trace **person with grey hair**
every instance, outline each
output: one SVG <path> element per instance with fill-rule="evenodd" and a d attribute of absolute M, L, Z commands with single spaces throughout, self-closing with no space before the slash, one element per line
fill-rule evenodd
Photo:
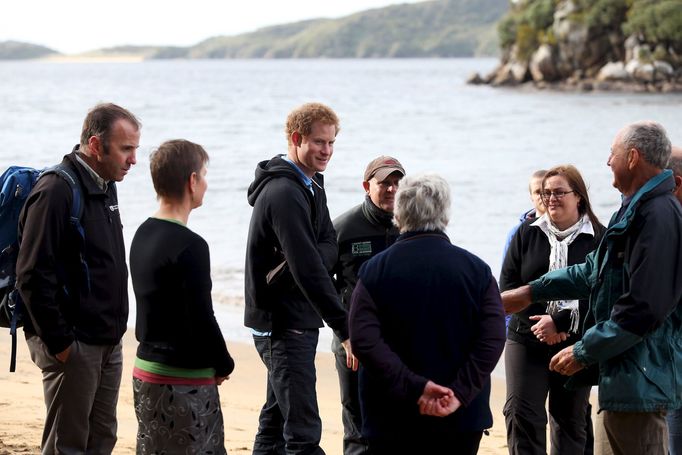
<path fill-rule="evenodd" d="M 397 193 L 394 213 L 401 235 L 392 246 L 362 265 L 351 301 L 349 320 L 351 342 L 354 352 L 360 360 L 360 399 L 363 418 L 362 432 L 373 454 L 418 453 L 442 453 L 444 447 L 458 454 L 477 454 L 483 430 L 493 425 L 489 404 L 490 374 L 502 353 L 505 336 L 504 315 L 499 296 L 498 287 L 489 267 L 480 258 L 452 244 L 445 232 L 449 220 L 450 190 L 446 180 L 436 175 L 404 177 Z"/>
<path fill-rule="evenodd" d="M 568 298 L 573 299 L 589 298 L 589 310 L 585 322 L 585 330 L 580 340 L 557 353 L 550 362 L 550 369 L 571 377 L 566 387 L 580 385 L 578 372 L 598 364 L 599 407 L 602 411 L 604 428 L 614 454 L 668 454 L 668 438 L 665 414 L 682 404 L 682 376 L 676 371 L 682 360 L 682 275 L 682 208 L 673 193 L 675 182 L 672 172 L 666 168 L 671 152 L 671 145 L 664 128 L 655 122 L 638 122 L 621 129 L 614 139 L 607 163 L 614 176 L 613 184 L 623 195 L 621 208 L 613 217 L 597 249 L 588 255 L 584 263 L 552 271 L 526 285 L 503 293 L 502 298 L 507 312 L 519 311 L 534 302 Z"/>

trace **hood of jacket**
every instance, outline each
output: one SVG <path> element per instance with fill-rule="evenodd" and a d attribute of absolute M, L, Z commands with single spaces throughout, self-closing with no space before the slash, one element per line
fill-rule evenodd
<path fill-rule="evenodd" d="M 278 178 L 282 177 L 291 179 L 299 184 L 303 187 L 303 182 L 292 165 L 283 159 L 283 155 L 277 155 L 271 159 L 263 161 L 256 166 L 254 179 L 247 191 L 247 200 L 250 205 L 254 206 L 257 199 L 263 189 L 270 180 L 274 178 Z M 313 178 L 320 186 L 323 186 L 323 176 L 317 172 Z"/>

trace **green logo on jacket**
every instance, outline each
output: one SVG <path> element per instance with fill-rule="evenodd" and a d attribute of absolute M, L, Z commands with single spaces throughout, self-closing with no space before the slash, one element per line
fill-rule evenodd
<path fill-rule="evenodd" d="M 351 249 L 352 255 L 357 256 L 368 256 L 372 254 L 372 246 L 370 241 L 363 242 L 351 243 Z"/>

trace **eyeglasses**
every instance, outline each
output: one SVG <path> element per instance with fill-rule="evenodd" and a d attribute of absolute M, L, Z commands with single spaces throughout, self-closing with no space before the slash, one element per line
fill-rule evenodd
<path fill-rule="evenodd" d="M 544 191 L 541 193 L 541 197 L 543 201 L 549 201 L 552 196 L 554 196 L 557 200 L 561 200 L 566 195 L 570 193 L 574 193 L 574 191 L 569 191 L 557 190 L 555 191 Z"/>
<path fill-rule="evenodd" d="M 398 189 L 399 185 L 399 181 L 396 181 L 392 182 L 388 180 L 383 180 L 383 181 L 376 183 L 380 186 L 385 189 L 389 189 L 387 188 L 392 187 L 396 190 Z"/>

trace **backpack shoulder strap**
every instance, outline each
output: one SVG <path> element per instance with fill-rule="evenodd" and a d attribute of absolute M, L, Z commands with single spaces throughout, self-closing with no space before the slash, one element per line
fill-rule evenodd
<path fill-rule="evenodd" d="M 52 173 L 59 175 L 68 183 L 72 193 L 72 203 L 70 215 L 70 223 L 79 234 L 80 242 L 80 260 L 84 278 L 88 292 L 90 291 L 89 267 L 86 261 L 84 252 L 85 248 L 85 232 L 81 222 L 84 211 L 84 204 L 80 181 L 75 172 L 70 168 L 61 163 L 45 169 L 40 175 L 41 176 Z"/>
<path fill-rule="evenodd" d="M 70 216 L 71 222 L 79 228 L 79 232 L 84 238 L 84 233 L 80 225 L 80 221 L 83 215 L 84 207 L 80 182 L 74 171 L 61 163 L 45 169 L 40 175 L 41 178 L 44 175 L 52 173 L 60 175 L 69 185 L 71 189 L 73 197 L 73 202 Z"/>

